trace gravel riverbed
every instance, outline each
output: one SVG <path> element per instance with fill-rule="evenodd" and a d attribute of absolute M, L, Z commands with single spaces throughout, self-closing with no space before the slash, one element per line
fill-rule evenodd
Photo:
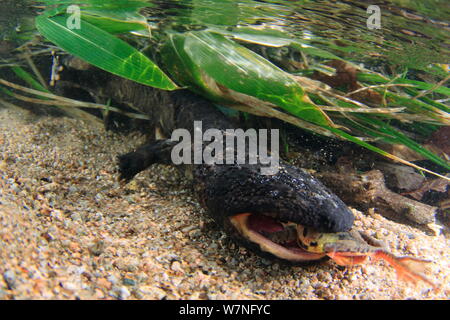
<path fill-rule="evenodd" d="M 429 234 L 415 228 L 390 221 L 377 214 L 354 211 L 356 216 L 355 227 L 386 242 L 394 254 L 410 255 L 431 260 L 426 275 L 442 287 L 434 292 L 425 284 L 414 285 L 398 281 L 394 270 L 382 261 L 348 268 L 338 266 L 331 261 L 307 267 L 282 265 L 259 257 L 233 243 L 215 224 L 199 206 L 186 179 L 170 166 L 156 165 L 140 174 L 128 185 L 122 186 L 117 182 L 116 155 L 130 151 L 145 140 L 136 134 L 126 136 L 107 132 L 102 128 L 74 119 L 38 116 L 0 107 L 0 299 L 447 299 L 450 295 L 450 240 L 443 235 Z"/>

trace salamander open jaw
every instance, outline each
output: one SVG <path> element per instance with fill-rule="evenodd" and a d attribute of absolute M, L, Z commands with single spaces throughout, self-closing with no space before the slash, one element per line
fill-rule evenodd
<path fill-rule="evenodd" d="M 295 224 L 288 222 L 282 222 L 268 215 L 245 213 L 230 216 L 230 222 L 245 239 L 258 245 L 262 251 L 269 253 L 280 259 L 296 262 L 305 262 L 319 260 L 325 257 L 326 253 L 317 253 L 309 252 L 298 245 Z"/>

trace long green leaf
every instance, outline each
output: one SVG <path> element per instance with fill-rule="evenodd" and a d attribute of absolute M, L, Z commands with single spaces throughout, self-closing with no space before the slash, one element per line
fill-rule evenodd
<path fill-rule="evenodd" d="M 256 98 L 262 101 L 271 103 L 304 120 L 321 125 L 333 125 L 324 112 L 311 102 L 304 91 L 293 77 L 252 51 L 219 34 L 205 31 L 171 34 L 163 49 L 163 58 L 172 75 L 184 85 L 188 85 L 217 100 L 226 99 L 230 100 L 240 94 Z M 242 103 L 242 99 L 229 102 L 237 102 Z"/>
<path fill-rule="evenodd" d="M 325 50 L 313 46 L 302 40 L 292 38 L 284 32 L 272 29 L 264 30 L 243 27 L 239 27 L 231 31 L 223 28 L 209 28 L 211 31 L 225 35 L 241 41 L 258 44 L 263 46 L 276 47 L 290 46 L 307 54 L 327 59 L 340 59 L 339 57 Z"/>
<path fill-rule="evenodd" d="M 104 70 L 131 80 L 147 85 L 166 90 L 173 90 L 178 88 L 176 84 L 155 64 L 143 54 L 125 42 L 119 39 L 107 32 L 85 21 L 81 20 L 81 29 L 71 29 L 66 26 L 67 16 L 63 15 L 48 17 L 43 15 L 36 18 L 36 26 L 40 33 L 49 40 L 68 52 Z"/>
<path fill-rule="evenodd" d="M 136 8 L 123 7 L 121 8 L 116 8 L 112 9 L 106 8 L 102 9 L 98 8 L 93 9 L 91 8 L 83 9 L 81 13 L 83 20 L 84 20 L 98 27 L 107 32 L 114 34 L 142 30 L 147 30 L 147 21 L 144 16 L 143 16 L 138 13 Z"/>

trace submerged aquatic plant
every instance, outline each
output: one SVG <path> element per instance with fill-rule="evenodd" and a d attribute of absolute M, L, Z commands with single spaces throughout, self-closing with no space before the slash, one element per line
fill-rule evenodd
<path fill-rule="evenodd" d="M 199 6 L 191 12 L 192 24 L 202 22 L 202 27 L 188 27 L 185 20 L 174 22 L 154 21 L 139 13 L 138 9 L 149 4 L 141 1 L 128 1 L 126 6 L 102 1 L 100 6 L 93 0 L 83 1 L 91 6 L 80 6 L 80 27 L 72 28 L 67 22 L 72 16 L 67 10 L 69 5 L 59 1 L 49 1 L 58 4 L 57 8 L 48 9 L 36 18 L 36 26 L 41 35 L 65 51 L 109 72 L 140 83 L 165 90 L 188 88 L 224 106 L 259 115 L 277 118 L 322 135 L 338 137 L 355 143 L 377 153 L 413 167 L 442 176 L 435 172 L 418 166 L 401 155 L 395 155 L 383 146 L 400 144 L 449 171 L 450 165 L 446 154 L 439 155 L 425 147 L 422 142 L 433 132 L 450 124 L 449 108 L 445 103 L 450 95 L 450 89 L 444 86 L 449 77 L 437 63 L 425 70 L 438 82 L 434 83 L 408 78 L 406 72 L 399 76 L 382 74 L 354 64 L 338 54 L 313 45 L 308 41 L 273 28 L 229 27 L 212 23 L 211 19 L 219 21 L 224 16 L 204 18 L 201 12 L 204 8 Z M 53 95 L 45 95 L 46 104 L 53 100 L 55 105 L 81 107 Z M 27 92 L 39 96 L 44 89 L 32 84 L 30 77 L 16 69 L 17 73 L 38 91 Z M 225 1 L 223 5 L 230 18 L 234 5 Z M 241 10 L 247 19 L 251 19 L 251 10 Z M 293 53 L 300 57 L 295 60 Z M 113 107 L 109 111 L 119 111 Z M 2 81 L 7 86 L 12 84 Z M 410 133 L 419 138 L 412 138 Z"/>

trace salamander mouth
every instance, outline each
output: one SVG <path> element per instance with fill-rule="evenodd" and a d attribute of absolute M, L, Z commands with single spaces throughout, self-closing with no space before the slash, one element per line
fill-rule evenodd
<path fill-rule="evenodd" d="M 231 223 L 243 237 L 252 242 L 258 244 L 261 250 L 269 253 L 281 259 L 296 262 L 302 262 L 318 260 L 323 258 L 326 254 L 308 252 L 299 245 L 296 224 L 292 222 L 283 222 L 268 214 L 241 213 L 241 214 L 234 215 L 229 218 Z"/>

